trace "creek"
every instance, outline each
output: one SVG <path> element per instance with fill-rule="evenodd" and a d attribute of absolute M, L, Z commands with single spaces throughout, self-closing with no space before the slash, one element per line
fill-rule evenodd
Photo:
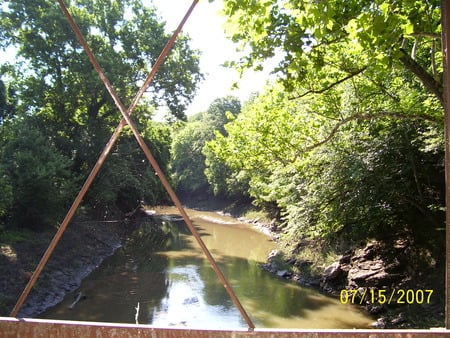
<path fill-rule="evenodd" d="M 181 326 L 201 328 L 229 329 L 247 327 L 195 240 L 174 207 L 159 207 L 153 216 L 143 220 L 121 248 L 103 262 L 101 266 L 84 279 L 79 289 L 67 295 L 62 302 L 42 314 L 40 318 L 105 322 L 150 324 L 156 326 Z M 278 328 L 342 329 L 353 328 L 368 328 L 374 320 L 355 306 L 342 304 L 336 299 L 328 297 L 313 289 L 305 288 L 264 271 L 257 265 L 266 261 L 268 253 L 277 246 L 270 238 L 249 224 L 243 223 L 231 217 L 212 212 L 187 209 L 187 213 L 242 304 L 257 327 Z"/>

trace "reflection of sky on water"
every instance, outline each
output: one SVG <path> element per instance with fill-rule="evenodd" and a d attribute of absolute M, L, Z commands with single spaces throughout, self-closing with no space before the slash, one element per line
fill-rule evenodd
<path fill-rule="evenodd" d="M 182 326 L 202 328 L 237 328 L 246 326 L 237 310 L 220 305 L 214 305 L 206 303 L 204 291 L 205 286 L 199 273 L 199 267 L 192 265 L 186 265 L 168 269 L 167 273 L 168 285 L 166 296 L 162 299 L 161 303 L 158 307 L 151 315 L 150 324 L 157 326 Z"/>

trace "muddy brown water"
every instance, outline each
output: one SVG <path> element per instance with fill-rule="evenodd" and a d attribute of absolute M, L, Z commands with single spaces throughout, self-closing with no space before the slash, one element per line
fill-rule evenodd
<path fill-rule="evenodd" d="M 79 289 L 65 297 L 61 303 L 44 313 L 40 318 L 89 321 L 149 324 L 157 326 L 178 326 L 225 329 L 248 327 L 235 307 L 192 236 L 174 207 L 159 207 L 150 221 L 144 221 L 130 237 L 126 244 L 85 279 Z M 217 213 L 187 209 L 189 216 L 246 310 L 256 327 L 279 328 L 321 328 L 325 329 L 368 328 L 373 319 L 355 306 L 340 304 L 339 300 L 324 295 L 313 289 L 303 287 L 275 276 L 259 268 L 258 263 L 265 262 L 268 253 L 277 246 L 269 237 L 250 225 Z M 80 302 L 74 303 L 80 291 L 82 295 Z"/>

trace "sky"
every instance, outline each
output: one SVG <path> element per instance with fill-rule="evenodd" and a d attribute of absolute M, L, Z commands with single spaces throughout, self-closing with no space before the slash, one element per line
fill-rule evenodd
<path fill-rule="evenodd" d="M 224 18 L 219 13 L 223 1 L 217 0 L 212 3 L 206 0 L 201 0 L 196 6 L 184 27 L 183 32 L 188 33 L 192 40 L 191 47 L 201 50 L 200 68 L 205 77 L 192 103 L 188 108 L 187 114 L 190 115 L 199 112 L 206 111 L 214 99 L 230 95 L 234 95 L 244 102 L 249 98 L 251 94 L 261 90 L 269 77 L 267 73 L 247 71 L 241 80 L 236 70 L 223 67 L 224 62 L 236 59 L 236 46 L 226 38 L 223 28 Z M 174 31 L 192 3 L 192 0 L 151 0 L 166 23 L 169 33 Z M 233 91 L 231 88 L 234 82 L 238 82 L 239 89 Z"/>

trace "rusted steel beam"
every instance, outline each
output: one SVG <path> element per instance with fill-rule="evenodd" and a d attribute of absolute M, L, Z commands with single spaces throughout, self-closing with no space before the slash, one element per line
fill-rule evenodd
<path fill-rule="evenodd" d="M 450 35 L 448 31 L 450 24 L 450 5 L 449 0 L 442 0 L 441 5 L 442 42 L 444 77 L 444 91 L 443 95 L 444 97 L 445 127 L 445 163 L 446 207 L 446 288 L 445 325 L 448 330 L 450 327 L 450 288 L 449 284 L 450 280 L 450 78 L 449 74 L 450 64 Z"/>
<path fill-rule="evenodd" d="M 15 317 L 19 311 L 46 264 L 70 222 L 89 188 L 103 164 L 126 123 L 123 117 L 121 121 L 103 150 L 85 182 L 75 199 L 65 217 L 31 277 L 11 312 L 10 316 Z M 195 0 L 192 4 L 160 54 L 152 68 L 146 80 L 136 95 L 127 111 L 128 114 L 131 115 L 138 102 L 150 84 L 158 69 L 165 59 L 168 53 L 172 47 L 184 25 L 199 0 Z M 99 73 L 99 75 L 104 82 L 106 87 L 115 93 L 112 87 L 94 56 L 88 47 L 87 53 Z M 80 32 L 62 0 L 57 0 L 70 25 Z M 84 37 L 79 33 L 76 37 L 85 42 Z"/>
<path fill-rule="evenodd" d="M 91 50 L 78 27 L 67 10 L 62 0 L 58 0 L 68 20 L 71 27 L 84 49 L 94 67 L 121 113 L 126 122 L 132 131 L 139 145 L 143 151 L 167 192 L 183 218 L 188 228 L 196 240 L 225 289 L 236 307 L 239 311 L 246 322 L 250 330 L 254 329 L 254 324 L 237 297 L 220 269 L 204 243 L 184 209 L 181 203 L 164 174 L 139 132 L 128 111 L 123 104 L 109 81 L 100 65 Z M 194 0 L 188 12 L 189 15 L 198 1 L 198 0 Z M 132 104 L 130 107 L 135 108 Z"/>
<path fill-rule="evenodd" d="M 98 172 L 109 153 L 112 146 L 117 139 L 126 121 L 143 151 L 184 220 L 187 226 L 201 248 L 219 279 L 222 283 L 226 291 L 248 325 L 249 330 L 253 330 L 255 326 L 232 289 L 230 285 L 207 248 L 184 209 L 181 203 L 148 147 L 141 136 L 130 116 L 138 101 L 145 91 L 146 86 L 150 83 L 160 64 L 157 63 L 149 75 L 143 86 L 128 109 L 124 105 L 100 65 L 75 21 L 73 19 L 63 1 L 64 0 L 57 0 L 68 22 L 106 88 L 123 117 L 118 127 L 103 151 L 100 157 L 78 195 L 54 238 L 45 253 L 11 313 L 12 318 L 16 316 L 31 290 L 70 221 L 93 180 Z M 186 15 L 181 22 L 179 28 L 183 25 L 199 0 L 194 0 Z M 174 43 L 176 36 L 171 38 L 166 46 Z M 170 48 L 164 48 L 163 53 L 167 53 Z"/>
<path fill-rule="evenodd" d="M 242 338 L 246 337 L 275 338 L 295 338 L 299 337 L 306 338 L 329 338 L 352 337 L 360 338 L 367 337 L 376 338 L 437 337 L 450 336 L 450 332 L 444 329 L 428 330 L 303 330 L 297 329 L 293 330 L 281 329 L 256 329 L 252 332 L 242 329 L 223 330 L 178 328 L 170 327 L 163 328 L 147 325 L 117 324 L 90 322 L 58 321 L 53 321 L 33 319 L 20 319 L 0 317 L 0 337 L 4 338 L 23 337 L 56 337 L 60 338 L 69 337 L 153 337 L 169 338 L 173 337 L 196 338 L 208 337 L 215 338 L 229 337 Z"/>

